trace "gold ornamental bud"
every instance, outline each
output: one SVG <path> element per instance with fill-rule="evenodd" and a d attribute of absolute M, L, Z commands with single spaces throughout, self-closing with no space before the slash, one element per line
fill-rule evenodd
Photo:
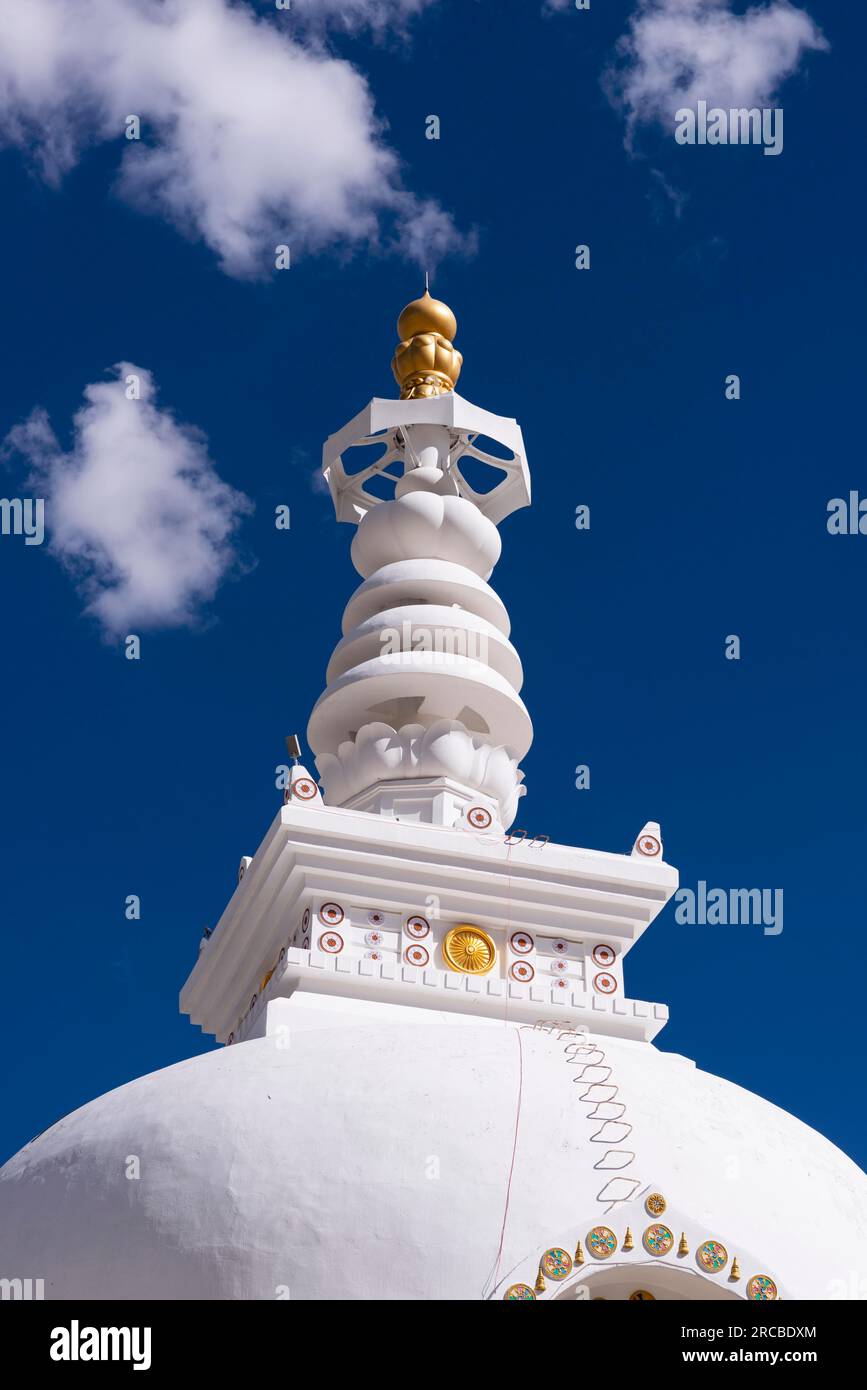
<path fill-rule="evenodd" d="M 463 357 L 453 346 L 452 340 L 457 330 L 455 316 L 447 305 L 433 298 L 426 287 L 423 296 L 407 305 L 400 315 L 397 326 L 400 339 L 392 361 L 392 370 L 400 388 L 400 399 L 412 399 L 436 396 L 453 391 L 461 370 Z"/>

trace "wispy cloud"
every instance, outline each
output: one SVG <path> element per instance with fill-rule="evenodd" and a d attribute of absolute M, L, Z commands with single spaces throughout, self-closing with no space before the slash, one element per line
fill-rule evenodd
<path fill-rule="evenodd" d="M 604 75 L 603 84 L 612 102 L 624 112 L 627 124 L 627 145 L 632 145 L 638 125 L 656 124 L 673 133 L 677 108 L 693 107 L 700 98 L 713 107 L 771 106 L 782 82 L 796 71 L 805 52 L 826 49 L 830 46 L 809 14 L 783 0 L 769 0 L 736 14 L 731 0 L 640 0 L 619 43 L 615 60 Z"/>
<path fill-rule="evenodd" d="M 272 271 L 276 244 L 314 251 L 333 244 L 392 246 L 428 265 L 447 252 L 463 253 L 469 246 L 446 210 L 404 188 L 397 156 L 387 143 L 368 84 L 358 68 L 328 52 L 318 28 L 338 14 L 347 25 L 403 24 L 423 7 L 422 0 L 407 0 L 387 6 L 372 0 L 299 4 L 298 24 L 285 11 L 263 11 L 229 0 L 0 0 L 0 143 L 20 148 L 47 182 L 57 186 L 89 146 L 115 140 L 121 157 L 117 187 L 122 197 L 147 212 L 160 214 L 189 236 L 204 239 L 229 275 L 260 278 Z M 141 118 L 141 140 L 125 139 L 125 121 L 130 114 Z"/>
<path fill-rule="evenodd" d="M 201 431 L 177 421 L 168 410 L 155 405 L 156 387 L 151 373 L 128 362 L 115 366 L 115 379 L 88 385 L 84 392 L 85 403 L 73 418 L 74 442 L 70 452 L 63 452 L 44 410 L 38 409 L 8 434 L 3 454 L 24 456 L 30 472 L 26 486 L 47 499 L 46 516 L 51 550 L 74 577 L 92 614 L 109 640 L 146 629 L 193 626 L 237 559 L 232 538 L 242 515 L 253 509 L 249 500 L 218 477 Z"/>
<path fill-rule="evenodd" d="M 339 27 L 349 32 L 367 28 L 379 36 L 387 30 L 404 32 L 407 22 L 437 2 L 437 0 L 292 0 L 292 22 L 300 21 L 312 28 Z M 273 6 L 274 0 L 260 0 L 260 4 Z"/>
<path fill-rule="evenodd" d="M 647 196 L 652 208 L 655 219 L 661 221 L 666 211 L 671 212 L 676 219 L 680 219 L 684 208 L 689 199 L 689 195 L 673 185 L 659 169 L 651 168 L 650 173 L 653 183 Z"/>

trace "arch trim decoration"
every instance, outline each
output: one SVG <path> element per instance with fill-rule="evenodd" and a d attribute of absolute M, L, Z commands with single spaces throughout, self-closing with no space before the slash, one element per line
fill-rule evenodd
<path fill-rule="evenodd" d="M 597 1237 L 600 1229 L 592 1217 L 552 1234 L 551 1238 L 513 1266 L 487 1297 L 516 1300 L 515 1288 L 530 1287 L 536 1300 L 602 1297 L 636 1301 L 659 1298 L 689 1301 L 713 1298 L 765 1299 L 787 1297 L 780 1276 L 752 1251 L 739 1246 L 725 1231 L 711 1230 L 673 1205 L 659 1184 L 647 1184 L 632 1202 L 624 1203 L 608 1215 L 609 1238 L 602 1244 Z M 643 1232 L 648 1223 L 647 1194 L 665 1201 L 665 1223 L 675 1238 L 658 1254 L 627 1238 L 628 1227 Z M 553 1280 L 545 1261 L 554 1249 L 565 1255 Z M 604 1282 L 614 1292 L 590 1293 Z M 715 1259 L 693 1255 L 688 1252 L 713 1252 Z M 725 1250 L 725 1264 L 719 1263 Z"/>

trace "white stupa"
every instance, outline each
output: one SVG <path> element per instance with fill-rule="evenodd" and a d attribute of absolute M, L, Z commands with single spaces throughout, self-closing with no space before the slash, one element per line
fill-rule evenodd
<path fill-rule="evenodd" d="M 654 821 L 642 826 L 628 855 L 573 848 L 512 831 L 532 729 L 519 693 L 523 676 L 503 603 L 488 582 L 501 548 L 496 523 L 530 501 L 529 479 L 520 427 L 466 402 L 453 390 L 460 370 L 452 311 L 426 294 L 402 313 L 394 364 L 401 400 L 375 399 L 324 447 L 324 467 L 339 520 L 356 525 L 351 557 L 363 580 L 352 596 L 307 733 L 322 783 L 296 764 L 281 808 L 254 857 L 242 859 L 237 888 L 181 993 L 182 1010 L 226 1046 L 133 1082 L 68 1115 L 0 1169 L 0 1276 L 45 1280 L 45 1297 L 109 1299 L 748 1299 L 862 1297 L 867 1286 L 867 1179 L 843 1153 L 793 1116 L 655 1046 L 668 1009 L 627 996 L 623 960 L 678 886 Z M 461 471 L 468 457 L 490 467 L 495 487 L 477 494 Z M 376 461 L 351 470 L 354 447 L 375 447 Z"/>

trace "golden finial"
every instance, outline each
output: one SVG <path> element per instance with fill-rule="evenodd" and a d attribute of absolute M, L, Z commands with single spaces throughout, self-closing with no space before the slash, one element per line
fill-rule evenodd
<path fill-rule="evenodd" d="M 576 1243 L 576 1247 L 573 1262 L 574 1266 L 583 1265 L 584 1261 L 584 1257 L 580 1240 Z"/>
<path fill-rule="evenodd" d="M 729 1277 L 731 1281 L 738 1281 L 741 1277 L 741 1272 L 737 1257 L 738 1256 L 734 1256 L 731 1269 L 730 1275 Z"/>
<path fill-rule="evenodd" d="M 689 1254 L 689 1249 L 685 1234 L 682 1231 L 678 1249 L 678 1256 L 684 1256 Z"/>
<path fill-rule="evenodd" d="M 401 390 L 401 400 L 435 396 L 453 391 L 461 370 L 463 357 L 454 347 L 452 341 L 458 328 L 455 317 L 449 306 L 429 295 L 429 278 L 426 271 L 424 295 L 405 306 L 398 320 L 399 342 L 392 361 L 392 370 Z"/>
<path fill-rule="evenodd" d="M 628 1225 L 622 1247 L 622 1251 L 629 1251 L 633 1249 L 633 1238 L 630 1227 Z"/>
<path fill-rule="evenodd" d="M 538 1295 L 546 1291 L 546 1284 L 540 1268 L 535 1284 L 534 1289 Z"/>

